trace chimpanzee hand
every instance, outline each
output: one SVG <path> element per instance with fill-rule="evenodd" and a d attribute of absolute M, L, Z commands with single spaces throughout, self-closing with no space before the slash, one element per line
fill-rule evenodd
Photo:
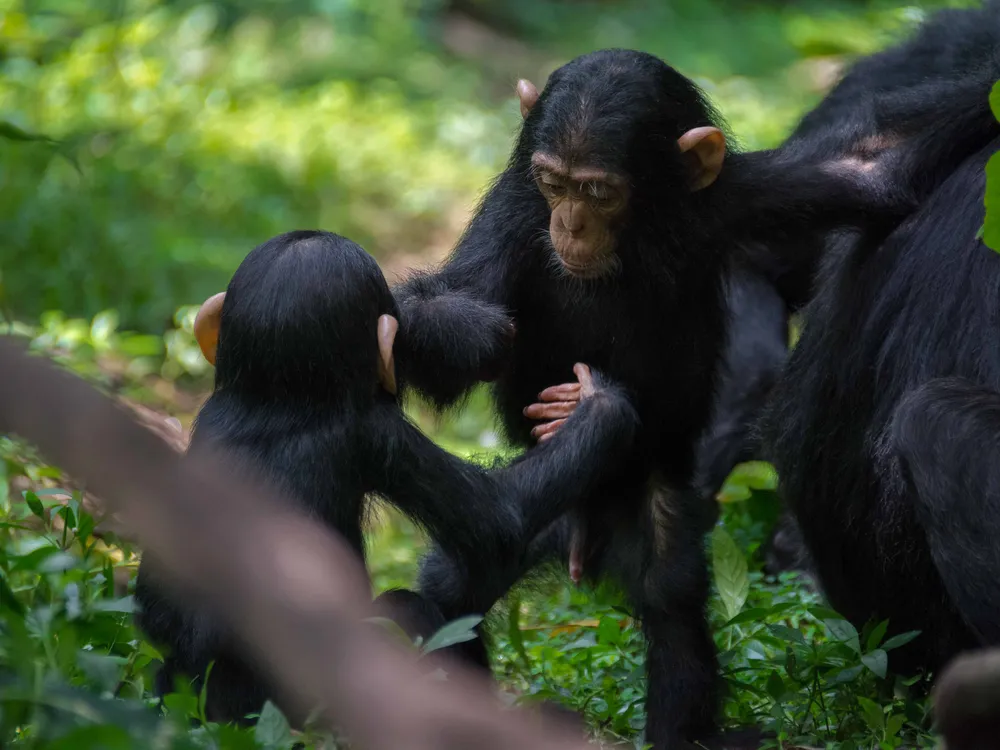
<path fill-rule="evenodd" d="M 433 277 L 419 276 L 393 291 L 401 312 L 400 334 L 397 340 L 396 361 L 404 382 L 418 389 L 440 406 L 449 405 L 478 382 L 495 380 L 501 374 L 510 354 L 515 333 L 513 320 L 502 306 L 482 301 L 470 293 L 450 290 L 437 283 Z"/>
<path fill-rule="evenodd" d="M 578 383 L 568 383 L 547 388 L 538 395 L 539 402 L 530 405 L 523 410 L 524 415 L 532 419 L 549 420 L 533 429 L 531 433 L 540 443 L 550 439 L 573 412 L 581 401 L 594 395 L 597 391 L 590 368 L 586 364 L 578 363 L 572 368 L 578 379 Z"/>

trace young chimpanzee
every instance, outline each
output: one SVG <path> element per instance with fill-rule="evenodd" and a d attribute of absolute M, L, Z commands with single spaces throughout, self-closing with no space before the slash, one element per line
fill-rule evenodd
<path fill-rule="evenodd" d="M 580 57 L 554 72 L 541 96 L 525 81 L 519 88 L 526 119 L 508 166 L 494 184 L 447 264 L 438 273 L 417 275 L 395 291 L 402 313 L 400 364 L 409 382 L 442 405 L 450 404 L 487 373 L 495 377 L 494 394 L 507 436 L 524 445 L 552 428 L 533 426 L 533 416 L 557 420 L 568 404 L 548 403 L 524 411 L 548 384 L 565 380 L 574 362 L 584 359 L 610 373 L 627 388 L 643 423 L 635 448 L 622 471 L 573 508 L 573 557 L 586 575 L 613 573 L 625 583 L 648 640 L 647 740 L 662 750 L 711 734 L 717 706 L 715 652 L 704 611 L 709 588 L 702 538 L 716 515 L 714 504 L 693 488 L 698 443 L 710 420 L 726 330 L 722 283 L 729 270 L 727 253 L 734 247 L 845 224 L 881 221 L 909 208 L 905 199 L 884 190 L 877 174 L 847 163 L 792 162 L 776 151 L 728 155 L 718 118 L 695 85 L 655 57 L 635 51 L 607 50 Z M 446 617 L 487 610 L 506 589 L 488 588 L 451 571 L 446 550 L 430 555 L 421 576 L 421 590 L 440 605 Z"/>
<path fill-rule="evenodd" d="M 221 306 L 217 353 L 209 340 L 205 355 L 217 362 L 215 388 L 197 418 L 191 449 L 212 445 L 222 449 L 296 497 L 322 522 L 331 525 L 363 556 L 362 522 L 368 492 L 380 495 L 419 523 L 475 580 L 485 580 L 521 563 L 513 553 L 520 539 L 551 522 L 567 503 L 591 493 L 629 450 L 636 427 L 635 412 L 623 393 L 577 366 L 584 406 L 560 434 L 507 466 L 487 471 L 439 449 L 407 420 L 398 403 L 394 354 L 397 307 L 377 263 L 364 250 L 343 237 L 319 231 L 298 231 L 277 236 L 253 250 L 237 270 L 224 296 L 210 299 L 207 320 Z M 195 611 L 168 597 L 158 579 L 155 559 L 145 558 L 137 581 L 138 624 L 153 642 L 166 646 L 169 652 L 158 680 L 158 693 L 168 692 L 179 674 L 199 681 L 212 661 L 205 711 L 213 721 L 237 720 L 260 709 L 273 691 L 228 632 L 207 612 Z M 441 623 L 439 612 L 415 595 L 393 592 L 382 603 L 391 610 L 401 607 L 403 627 L 421 630 Z M 198 333 L 204 333 L 206 316 L 201 317 Z"/>

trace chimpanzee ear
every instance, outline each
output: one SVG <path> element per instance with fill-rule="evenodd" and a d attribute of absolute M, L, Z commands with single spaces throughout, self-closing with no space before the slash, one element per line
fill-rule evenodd
<path fill-rule="evenodd" d="M 211 297 L 202 304 L 196 316 L 194 323 L 194 334 L 205 359 L 214 367 L 221 323 L 221 317 L 225 292 L 221 292 Z"/>
<path fill-rule="evenodd" d="M 725 135 L 718 128 L 708 126 L 691 129 L 678 138 L 678 147 L 682 153 L 689 154 L 692 170 L 692 190 L 700 190 L 712 184 L 717 178 L 721 171 L 726 151 L 726 144 Z"/>
<path fill-rule="evenodd" d="M 520 110 L 522 118 L 526 118 L 529 113 L 536 103 L 539 97 L 539 93 L 535 85 L 526 79 L 520 79 L 517 84 L 517 91 L 520 102 Z"/>
<path fill-rule="evenodd" d="M 379 317 L 377 329 L 379 352 L 378 378 L 383 388 L 393 395 L 397 394 L 397 386 L 395 372 L 393 349 L 395 337 L 398 329 L 398 320 L 392 315 L 385 314 Z"/>

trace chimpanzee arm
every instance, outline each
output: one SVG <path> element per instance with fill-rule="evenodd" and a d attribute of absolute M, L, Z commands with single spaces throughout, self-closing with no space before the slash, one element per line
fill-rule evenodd
<path fill-rule="evenodd" d="M 373 489 L 424 526 L 448 552 L 467 561 L 481 560 L 492 567 L 504 559 L 520 556 L 523 546 L 579 499 L 592 492 L 619 468 L 631 449 L 638 424 L 638 416 L 623 390 L 601 382 L 595 373 L 596 392 L 582 401 L 557 434 L 501 469 L 488 470 L 443 451 L 408 421 L 394 404 L 376 410 L 368 431 L 375 439 L 372 449 Z"/>
<path fill-rule="evenodd" d="M 400 309 L 400 333 L 396 351 L 398 372 L 404 385 L 411 385 L 442 407 L 454 402 L 479 381 L 495 378 L 502 366 L 514 334 L 512 316 L 516 311 L 516 292 L 525 268 L 526 251 L 547 220 L 546 204 L 527 176 L 510 168 L 501 175 L 486 196 L 451 257 L 437 273 L 418 273 L 392 290 Z"/>
<path fill-rule="evenodd" d="M 885 96 L 878 105 L 885 118 L 894 118 L 896 113 L 916 132 L 872 161 L 866 163 L 843 154 L 832 154 L 827 161 L 789 157 L 781 149 L 732 155 L 732 162 L 720 178 L 721 210 L 732 233 L 762 242 L 837 228 L 858 228 L 883 236 L 920 205 L 965 159 L 977 152 L 1000 133 L 1000 127 L 989 107 L 989 92 L 995 75 L 991 73 L 962 82 L 942 81 L 937 92 L 925 87 L 919 94 L 932 100 L 918 113 L 910 97 L 901 97 L 898 103 Z"/>

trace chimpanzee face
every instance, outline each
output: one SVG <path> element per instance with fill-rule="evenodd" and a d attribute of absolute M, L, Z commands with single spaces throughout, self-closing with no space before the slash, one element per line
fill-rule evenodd
<path fill-rule="evenodd" d="M 616 230 L 626 209 L 628 200 L 628 185 L 623 177 L 603 170 L 588 168 L 568 168 L 564 161 L 558 157 L 539 152 L 533 155 L 532 164 L 538 189 L 549 204 L 550 214 L 549 235 L 552 247 L 565 270 L 572 275 L 582 278 L 596 278 L 611 272 L 616 264 L 615 244 Z"/>

